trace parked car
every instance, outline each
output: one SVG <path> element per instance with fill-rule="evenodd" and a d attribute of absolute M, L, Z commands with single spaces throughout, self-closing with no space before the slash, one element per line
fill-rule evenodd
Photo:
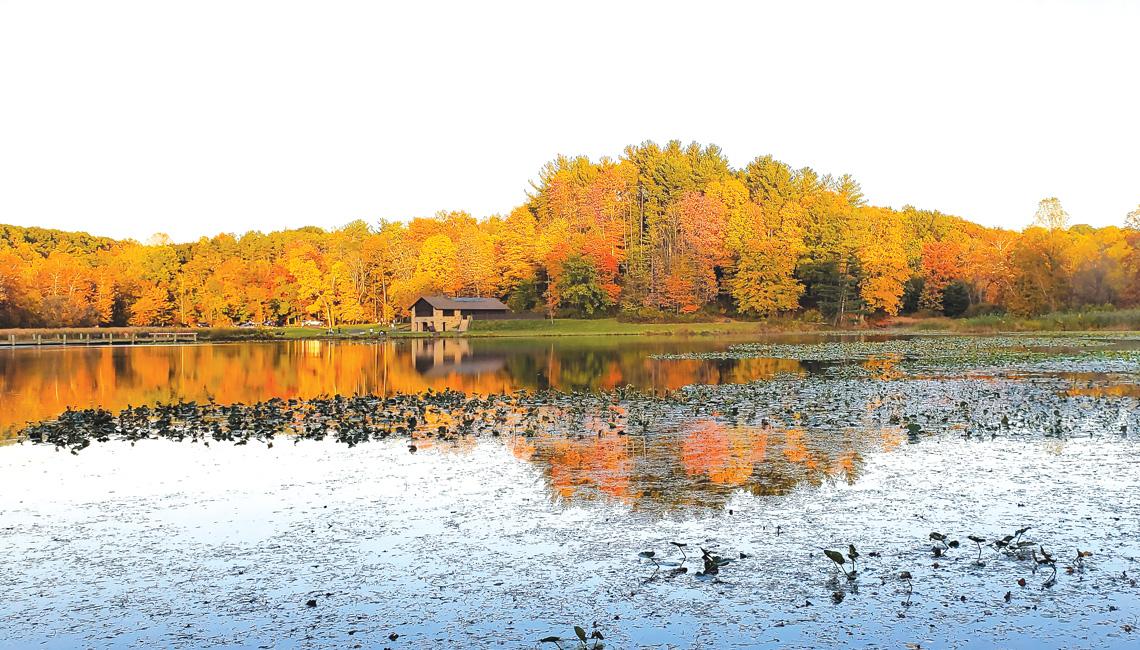
<path fill-rule="evenodd" d="M 307 320 L 302 323 L 302 326 L 307 327 L 323 327 L 324 325 L 323 321 L 319 320 Z"/>
<path fill-rule="evenodd" d="M 241 323 L 237 326 L 240 328 L 256 328 L 257 324 L 251 321 Z"/>

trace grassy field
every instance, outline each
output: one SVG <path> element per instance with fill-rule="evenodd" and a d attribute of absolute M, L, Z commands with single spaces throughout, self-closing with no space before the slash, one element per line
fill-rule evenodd
<path fill-rule="evenodd" d="M 993 315 L 954 319 L 942 317 L 917 319 L 911 319 L 901 326 L 905 329 L 920 331 L 949 331 L 965 333 L 1026 332 L 1069 332 L 1107 330 L 1120 331 L 1140 331 L 1140 309 L 1123 310 L 1082 312 L 1062 312 L 1033 317 L 1021 317 L 1010 315 Z"/>
<path fill-rule="evenodd" d="M 199 341 L 244 341 L 322 339 L 369 340 L 384 338 L 472 337 L 479 338 L 644 335 L 685 336 L 742 335 L 787 331 L 815 331 L 826 327 L 782 319 L 769 322 L 738 321 L 666 323 L 631 323 L 608 318 L 587 320 L 579 319 L 474 321 L 471 330 L 465 333 L 450 332 L 437 334 L 416 333 L 375 324 L 348 325 L 330 329 L 321 327 L 208 328 L 79 328 L 57 329 L 20 329 L 0 330 L 0 344 L 11 334 L 24 339 L 36 334 L 54 338 L 62 334 L 72 337 L 89 334 L 96 338 L 112 332 L 117 337 L 133 333 L 142 334 L 150 332 L 191 331 L 197 333 Z"/>
<path fill-rule="evenodd" d="M 611 318 L 585 320 L 573 319 L 535 320 L 473 321 L 472 330 L 466 335 L 474 337 L 545 336 L 649 335 L 702 335 L 759 333 L 786 329 L 788 328 L 760 322 L 740 321 L 665 323 L 630 323 Z"/>
<path fill-rule="evenodd" d="M 641 335 L 690 336 L 744 335 L 783 332 L 835 331 L 832 327 L 807 323 L 793 319 L 776 319 L 768 321 L 734 321 L 666 323 L 630 323 L 611 318 L 586 319 L 473 321 L 472 330 L 464 334 L 451 332 L 437 335 L 445 337 L 520 337 Z M 1116 331 L 1140 331 L 1140 309 L 1127 310 L 1061 313 L 1032 317 L 999 315 L 952 319 L 943 317 L 899 318 L 888 322 L 889 332 L 957 332 L 962 333 Z M 355 340 L 368 340 L 382 338 L 425 338 L 433 335 L 392 329 L 377 324 L 344 325 L 335 329 L 308 327 L 231 328 L 78 328 L 56 329 L 0 329 L 0 346 L 10 334 L 22 339 L 36 333 L 47 336 L 91 334 L 96 338 L 108 333 L 118 336 L 133 333 L 187 331 L 196 332 L 201 341 L 292 340 L 325 338 Z M 883 331 L 878 328 L 867 326 L 866 331 Z"/>

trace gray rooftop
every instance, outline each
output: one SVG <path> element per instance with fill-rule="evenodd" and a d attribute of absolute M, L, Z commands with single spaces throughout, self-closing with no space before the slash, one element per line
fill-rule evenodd
<path fill-rule="evenodd" d="M 464 310 L 509 311 L 509 307 L 496 298 L 467 297 L 422 296 L 416 302 L 423 300 L 427 302 L 433 307 L 437 309 L 452 310 L 457 309 Z"/>

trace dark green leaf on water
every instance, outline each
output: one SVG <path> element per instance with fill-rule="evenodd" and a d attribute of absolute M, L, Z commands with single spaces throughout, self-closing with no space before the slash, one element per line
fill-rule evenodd
<path fill-rule="evenodd" d="M 557 636 L 549 636 L 543 638 L 539 640 L 539 643 L 557 643 L 561 641 L 561 638 Z"/>
<path fill-rule="evenodd" d="M 687 543 L 683 543 L 672 541 L 669 543 L 679 548 L 687 547 Z"/>
<path fill-rule="evenodd" d="M 938 532 L 931 532 L 929 536 L 930 539 L 936 541 L 943 541 L 946 539 L 944 535 Z"/>
<path fill-rule="evenodd" d="M 984 539 L 973 535 L 969 535 L 968 538 L 969 539 L 974 542 L 980 544 L 985 542 L 985 540 Z"/>
<path fill-rule="evenodd" d="M 952 540 L 947 543 L 948 547 L 953 548 L 957 548 L 961 545 L 960 544 L 958 540 Z"/>
<path fill-rule="evenodd" d="M 655 552 L 653 551 L 643 551 L 638 553 L 639 557 L 641 557 L 651 559 L 655 556 Z"/>
<path fill-rule="evenodd" d="M 837 551 L 824 549 L 824 554 L 830 559 L 838 565 L 842 566 L 846 561 L 844 557 L 841 553 Z"/>
<path fill-rule="evenodd" d="M 586 642 L 587 636 L 583 628 L 579 626 L 574 626 L 574 630 L 576 635 L 581 641 Z"/>

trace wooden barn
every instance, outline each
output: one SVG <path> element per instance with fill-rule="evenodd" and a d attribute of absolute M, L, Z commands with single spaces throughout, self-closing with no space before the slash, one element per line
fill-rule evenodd
<path fill-rule="evenodd" d="M 491 298 L 467 297 L 421 296 L 409 309 L 411 332 L 428 332 L 465 331 L 470 327 L 470 322 L 474 319 L 501 319 L 512 315 L 509 307 L 497 299 Z"/>

